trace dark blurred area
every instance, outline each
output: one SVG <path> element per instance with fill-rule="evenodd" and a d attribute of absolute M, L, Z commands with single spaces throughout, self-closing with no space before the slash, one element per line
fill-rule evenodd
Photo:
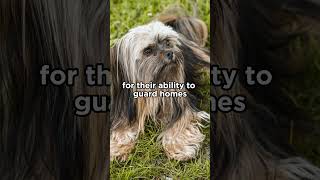
<path fill-rule="evenodd" d="M 247 97 L 247 111 L 243 113 L 214 114 L 213 139 L 217 140 L 213 144 L 213 154 L 217 155 L 212 159 L 215 171 L 214 178 L 219 179 L 320 179 L 319 160 L 320 145 L 319 138 L 319 117 L 320 111 L 319 96 L 320 88 L 319 84 L 320 76 L 319 61 L 320 63 L 319 35 L 320 1 L 316 0 L 242 0 L 238 1 L 230 0 L 224 1 L 216 0 L 211 2 L 214 14 L 211 19 L 213 25 L 212 58 L 211 63 L 226 68 L 238 68 L 242 71 L 249 66 L 256 70 L 269 70 L 273 76 L 272 84 L 265 86 L 248 86 L 245 82 L 245 77 L 241 77 L 230 91 L 224 91 L 215 87 L 211 90 L 212 95 L 226 94 L 233 96 L 244 93 Z"/>

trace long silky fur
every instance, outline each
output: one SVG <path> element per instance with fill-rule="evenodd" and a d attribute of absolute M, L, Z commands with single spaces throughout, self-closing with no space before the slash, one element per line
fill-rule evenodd
<path fill-rule="evenodd" d="M 143 132 L 145 119 L 151 118 L 166 124 L 168 130 L 174 126 L 175 131 L 173 135 L 177 134 L 191 124 L 189 119 L 195 118 L 194 123 L 198 124 L 202 119 L 208 119 L 208 115 L 197 108 L 195 95 L 190 94 L 188 98 L 142 98 L 134 99 L 132 95 L 134 90 L 121 88 L 123 82 L 136 82 L 136 79 L 141 75 L 150 77 L 154 76 L 149 71 L 146 64 L 142 68 L 147 69 L 142 72 L 138 71 L 133 68 L 134 64 L 129 64 L 135 61 L 130 53 L 135 52 L 132 45 L 136 40 L 132 40 L 140 35 L 136 34 L 130 34 L 131 31 L 144 31 L 144 26 L 132 30 L 126 35 L 116 42 L 116 44 L 111 49 L 111 67 L 113 79 L 112 92 L 111 114 L 112 118 L 112 130 L 126 126 L 135 126 L 134 124 L 138 123 L 138 128 L 137 132 Z M 187 29 L 189 26 L 185 27 L 182 25 L 179 30 L 174 28 L 175 36 L 178 37 L 177 42 L 178 51 L 176 55 L 179 60 L 180 66 L 176 71 L 181 72 L 174 75 L 177 79 L 174 81 L 181 82 L 194 82 L 197 86 L 201 86 L 199 77 L 201 69 L 206 68 L 208 72 L 210 58 L 209 57 L 209 51 L 200 46 L 207 40 L 202 37 L 201 42 L 192 42 L 199 38 L 193 35 L 194 39 L 188 39 L 188 34 L 191 33 L 193 34 L 202 33 L 200 36 L 207 36 L 206 32 L 200 28 L 202 32 L 198 32 L 186 31 L 180 32 L 183 28 Z M 203 22 L 197 19 L 187 18 L 189 22 L 202 25 L 201 27 L 206 28 Z M 167 77 L 172 79 L 172 75 L 164 74 L 160 76 L 157 74 L 160 78 L 164 78 L 161 82 Z M 179 17 L 173 19 L 175 22 L 186 21 Z M 202 136 L 196 141 L 200 143 L 203 139 Z M 159 137 L 160 140 L 167 131 L 165 131 Z M 173 32 L 168 31 L 168 37 Z M 158 20 L 163 20 L 161 15 Z M 157 77 L 153 81 L 158 81 Z M 150 81 L 150 79 L 142 81 Z M 198 131 L 197 127 L 194 131 Z M 168 21 L 163 22 L 168 24 Z M 172 25 L 172 23 L 165 25 Z M 151 63 L 146 61 L 146 63 Z"/>
<path fill-rule="evenodd" d="M 112 96 L 113 102 L 111 106 L 112 110 L 113 127 L 117 127 L 121 120 L 127 121 L 132 121 L 136 120 L 135 115 L 137 115 L 136 100 L 131 96 L 132 90 L 122 88 L 122 82 L 131 82 L 134 78 L 130 77 L 129 72 L 125 72 L 126 68 L 123 62 L 126 62 L 129 55 L 125 55 L 122 53 L 128 53 L 128 48 L 124 45 L 125 41 L 121 39 L 110 49 L 111 55 L 111 59 L 112 83 Z M 181 50 L 184 60 L 183 68 L 184 70 L 183 76 L 186 76 L 185 82 L 190 82 L 194 83 L 198 85 L 200 72 L 198 71 L 202 68 L 209 68 L 209 52 L 206 48 L 202 48 L 197 44 L 189 40 L 182 33 L 179 40 L 180 44 L 179 47 Z M 171 111 L 174 112 L 180 112 L 178 111 Z"/>
<path fill-rule="evenodd" d="M 78 117 L 74 115 L 73 100 L 78 95 L 90 94 L 94 95 L 106 93 L 106 88 L 98 87 L 88 87 L 83 76 L 86 65 L 92 65 L 103 62 L 107 59 L 109 53 L 107 43 L 109 41 L 107 23 L 108 1 L 61 0 L 49 1 L 26 0 L 19 1 L 3 0 L 0 4 L 0 118 L 0 180 L 89 180 L 106 179 L 108 174 L 109 135 L 108 119 L 106 113 L 92 113 L 86 117 Z M 62 85 L 57 87 L 49 83 L 47 86 L 41 86 L 41 80 L 40 69 L 43 64 L 47 64 L 54 68 L 59 68 L 65 70 L 69 68 L 78 68 L 80 72 L 73 86 Z"/>
<path fill-rule="evenodd" d="M 204 46 L 208 40 L 208 29 L 205 23 L 200 19 L 196 17 L 196 13 L 192 16 L 188 15 L 188 13 L 182 8 L 178 6 L 171 6 L 155 18 L 170 27 L 180 34 L 181 38 L 180 42 L 181 44 L 180 48 L 182 52 L 185 59 L 184 63 L 184 67 L 186 78 L 186 82 L 191 82 L 197 85 L 196 87 L 200 88 L 206 84 L 200 84 L 201 80 L 201 73 L 205 72 L 209 73 L 210 59 L 210 53 L 209 49 Z M 191 89 L 191 94 L 188 98 L 194 105 L 197 103 L 197 99 L 205 98 Z"/>
<path fill-rule="evenodd" d="M 279 87 L 264 87 L 264 89 L 250 88 L 246 87 L 240 77 L 229 92 L 213 86 L 211 93 L 214 97 L 225 94 L 232 96 L 241 94 L 247 96 L 247 109 L 245 113 L 216 113 L 211 115 L 213 124 L 212 129 L 211 159 L 212 179 L 223 179 L 227 180 L 240 179 L 246 180 L 265 179 L 310 179 L 315 180 L 320 178 L 320 169 L 296 154 L 288 144 L 283 131 L 278 125 L 282 121 L 274 114 L 280 112 L 286 114 L 290 118 L 298 114 L 298 109 L 283 96 L 274 93 Z M 302 63 L 294 59 L 294 54 L 287 51 L 289 45 L 295 38 L 305 35 L 309 29 L 304 28 L 307 22 L 315 22 L 319 20 L 319 0 L 288 1 L 240 0 L 215 0 L 210 2 L 213 9 L 212 24 L 212 40 L 211 63 L 226 68 L 237 68 L 241 69 L 247 66 L 252 66 L 257 69 L 265 69 L 272 70 L 275 81 L 284 74 L 288 75 L 300 71 Z M 280 100 L 286 99 L 285 103 Z M 289 113 L 294 114 L 290 117 Z M 287 109 L 278 107 L 287 107 Z M 301 64 L 295 65 L 296 62 Z"/>

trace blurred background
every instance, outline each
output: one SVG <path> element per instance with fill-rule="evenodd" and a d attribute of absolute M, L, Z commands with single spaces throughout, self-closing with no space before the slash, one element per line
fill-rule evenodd
<path fill-rule="evenodd" d="M 288 135 L 288 141 L 295 149 L 299 153 L 306 157 L 310 161 L 319 167 L 320 167 L 320 41 L 319 36 L 313 33 L 310 33 L 304 37 L 296 39 L 291 45 L 291 51 L 298 53 L 297 58 L 301 59 L 304 61 L 301 65 L 301 70 L 290 76 L 282 78 L 280 83 L 282 88 L 280 92 L 287 95 L 293 103 L 305 113 L 299 122 L 291 121 L 291 129 Z"/>

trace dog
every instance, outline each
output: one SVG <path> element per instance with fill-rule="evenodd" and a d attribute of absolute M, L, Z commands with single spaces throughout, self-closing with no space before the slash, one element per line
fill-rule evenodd
<path fill-rule="evenodd" d="M 210 59 L 208 50 L 203 47 L 208 36 L 207 32 L 207 28 L 203 21 L 193 17 L 164 14 L 148 24 L 139 26 L 131 29 L 120 39 L 116 43 L 110 50 L 110 61 L 112 77 L 111 94 L 111 123 L 110 153 L 111 159 L 126 160 L 130 152 L 133 150 L 138 137 L 144 130 L 145 121 L 150 118 L 164 125 L 165 129 L 158 137 L 168 158 L 184 161 L 195 158 L 205 137 L 201 131 L 201 125 L 203 121 L 209 121 L 209 114 L 196 108 L 196 95 L 184 87 L 181 91 L 188 92 L 188 97 L 143 97 L 135 98 L 131 95 L 136 91 L 141 91 L 135 88 L 131 89 L 125 89 L 121 87 L 123 82 L 132 83 L 142 82 L 147 83 L 152 82 L 156 83 L 169 82 L 187 83 L 186 82 L 194 83 L 199 86 L 199 72 L 209 66 Z M 166 89 L 165 92 L 172 92 L 172 89 Z M 144 88 L 143 91 L 151 91 Z"/>

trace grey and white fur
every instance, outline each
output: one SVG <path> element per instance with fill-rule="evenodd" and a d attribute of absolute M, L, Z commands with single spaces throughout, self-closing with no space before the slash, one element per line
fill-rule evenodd
<path fill-rule="evenodd" d="M 145 25 L 139 26 L 132 29 L 120 39 L 116 43 L 111 49 L 111 58 L 112 88 L 111 117 L 112 123 L 111 132 L 110 153 L 111 159 L 126 160 L 131 151 L 133 150 L 138 136 L 143 133 L 146 120 L 151 119 L 161 123 L 165 127 L 158 139 L 161 143 L 166 154 L 169 158 L 183 161 L 195 158 L 205 137 L 201 131 L 201 124 L 203 120 L 209 120 L 209 114 L 196 108 L 196 103 L 192 99 L 193 93 L 184 88 L 176 91 L 184 91 L 188 93 L 188 97 L 144 97 L 134 98 L 132 94 L 135 91 L 141 91 L 141 89 L 126 89 L 122 88 L 122 82 L 133 83 L 141 82 L 146 83 L 152 82 L 156 83 L 169 82 L 173 82 L 184 83 L 189 82 L 198 85 L 199 77 L 198 73 L 203 68 L 208 67 L 210 59 L 208 50 L 201 48 L 202 44 L 196 44 L 197 40 L 202 37 L 204 38 L 201 42 L 205 41 L 207 37 L 206 27 L 202 21 L 195 18 L 188 19 L 199 27 L 197 29 L 185 30 L 183 34 L 176 30 L 183 28 L 175 29 L 157 20 Z M 187 39 L 189 31 L 195 39 Z M 175 91 L 172 89 L 167 89 L 163 91 Z M 171 18 L 171 20 L 179 20 L 176 18 Z M 151 91 L 148 89 L 143 89 L 143 91 Z M 200 35 L 195 36 L 196 32 Z"/>

